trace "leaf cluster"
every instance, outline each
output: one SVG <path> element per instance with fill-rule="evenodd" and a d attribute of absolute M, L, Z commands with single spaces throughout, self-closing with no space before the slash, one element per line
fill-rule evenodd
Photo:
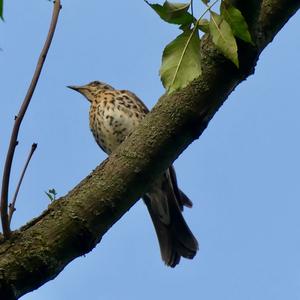
<path fill-rule="evenodd" d="M 160 70 L 161 81 L 166 89 L 167 93 L 171 93 L 188 85 L 193 80 L 201 75 L 201 57 L 200 34 L 205 33 L 210 35 L 213 42 L 218 50 L 239 68 L 238 53 L 236 38 L 248 43 L 252 43 L 251 36 L 245 19 L 240 11 L 230 3 L 230 0 L 216 0 L 211 4 L 209 4 L 210 0 L 201 0 L 207 8 L 197 20 L 193 15 L 193 0 L 187 3 L 176 3 L 165 1 L 163 5 L 157 4 L 152 4 L 145 0 L 146 3 L 159 15 L 161 19 L 168 23 L 178 25 L 182 33 L 167 45 L 163 51 L 162 62 Z M 214 12 L 211 8 L 220 1 L 220 13 Z M 204 18 L 207 13 L 211 14 L 209 20 Z"/>

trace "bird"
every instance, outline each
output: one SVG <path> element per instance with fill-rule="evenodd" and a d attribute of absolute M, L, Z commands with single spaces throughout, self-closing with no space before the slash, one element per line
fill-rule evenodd
<path fill-rule="evenodd" d="M 177 183 L 176 174 L 172 164 L 168 169 L 151 184 L 149 189 L 142 197 L 151 217 L 158 239 L 162 259 L 166 265 L 174 268 L 180 261 L 181 257 L 193 259 L 198 249 L 198 242 L 186 222 L 182 214 L 184 206 L 192 208 L 192 202 L 179 188 Z M 118 90 L 103 82 L 97 81 L 93 81 L 85 85 L 67 86 L 83 95 L 90 102 L 89 121 L 90 128 L 96 142 L 105 153 L 109 155 L 130 135 L 146 115 L 149 111 L 145 104 L 132 92 L 125 90 Z"/>

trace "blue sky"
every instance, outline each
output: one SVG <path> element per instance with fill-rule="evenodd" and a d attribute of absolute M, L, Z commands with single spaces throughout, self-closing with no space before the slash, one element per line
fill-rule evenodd
<path fill-rule="evenodd" d="M 298 13 L 285 27 L 261 56 L 255 74 L 237 88 L 212 120 L 204 134 L 187 149 L 175 163 L 180 186 L 194 202 L 194 208 L 185 212 L 187 221 L 200 242 L 200 249 L 194 261 L 183 260 L 175 270 L 168 268 L 162 263 L 155 234 L 145 206 L 140 201 L 115 225 L 91 253 L 74 261 L 54 280 L 21 299 L 27 300 L 100 299 L 112 300 L 157 299 L 202 299 L 209 300 L 300 299 L 300 201 L 299 120 L 300 100 L 299 79 L 300 19 Z M 53 187 L 62 196 L 95 168 L 105 157 L 94 141 L 88 127 L 88 101 L 64 86 L 72 84 L 83 84 L 93 80 L 105 81 L 116 87 L 132 90 L 151 108 L 163 92 L 158 73 L 163 47 L 179 33 L 176 28 L 162 22 L 142 0 L 120 1 L 64 1 L 58 26 L 44 69 L 21 130 L 11 181 L 12 190 L 31 144 L 37 142 L 38 146 L 21 189 L 13 224 L 15 229 L 40 213 L 50 203 L 43 192 Z M 50 1 L 5 1 L 5 23 L 0 23 L 1 104 L 0 117 L 1 155 L 0 166 L 2 171 L 13 119 L 25 94 L 47 31 L 52 9 Z"/>

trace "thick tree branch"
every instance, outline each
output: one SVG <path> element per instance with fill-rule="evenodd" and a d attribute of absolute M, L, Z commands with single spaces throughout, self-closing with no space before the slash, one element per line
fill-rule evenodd
<path fill-rule="evenodd" d="M 53 278 L 73 259 L 90 251 L 100 240 L 105 233 L 137 200 L 147 189 L 149 183 L 171 164 L 190 143 L 201 135 L 210 120 L 235 87 L 248 76 L 253 73 L 259 54 L 285 23 L 296 11 L 300 4 L 284 7 L 288 1 L 268 0 L 271 9 L 274 1 L 275 7 L 268 12 L 263 8 L 260 13 L 258 28 L 254 33 L 255 40 L 262 35 L 266 37 L 258 48 L 243 44 L 239 48 L 241 67 L 238 71 L 234 65 L 223 58 L 216 50 L 208 37 L 203 37 L 202 48 L 203 75 L 183 90 L 161 98 L 158 103 L 133 134 L 104 162 L 91 174 L 74 188 L 69 194 L 53 202 L 44 213 L 13 234 L 10 240 L 3 241 L 0 245 L 0 294 L 15 299 L 36 288 Z M 272 27 L 270 14 L 277 16 Z M 268 32 L 261 32 L 262 28 Z"/>
<path fill-rule="evenodd" d="M 12 162 L 14 157 L 15 149 L 18 143 L 17 140 L 19 131 L 21 124 L 31 100 L 33 94 L 36 86 L 48 52 L 55 30 L 59 14 L 61 7 L 60 0 L 56 0 L 54 4 L 52 17 L 48 33 L 44 46 L 39 57 L 35 71 L 29 87 L 20 109 L 18 114 L 15 118 L 15 121 L 11 136 L 10 141 L 3 172 L 1 192 L 1 219 L 4 237 L 9 239 L 10 233 L 10 222 L 8 214 L 8 196 L 10 177 Z"/>
<path fill-rule="evenodd" d="M 284 25 L 289 19 L 289 16 L 293 15 L 299 8 L 300 4 L 300 0 L 263 0 L 262 3 L 262 8 L 260 12 L 257 33 L 257 39 L 259 48 L 262 49 L 269 43 L 272 41 L 276 34 Z"/>

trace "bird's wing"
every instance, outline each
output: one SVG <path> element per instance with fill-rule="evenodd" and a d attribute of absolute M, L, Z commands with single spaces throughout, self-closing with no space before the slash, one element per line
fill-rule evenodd
<path fill-rule="evenodd" d="M 126 95 L 127 95 L 131 96 L 134 102 L 136 102 L 136 103 L 144 114 L 145 114 L 149 113 L 149 109 L 147 107 L 137 95 L 130 91 L 126 90 L 122 90 L 121 92 Z"/>

